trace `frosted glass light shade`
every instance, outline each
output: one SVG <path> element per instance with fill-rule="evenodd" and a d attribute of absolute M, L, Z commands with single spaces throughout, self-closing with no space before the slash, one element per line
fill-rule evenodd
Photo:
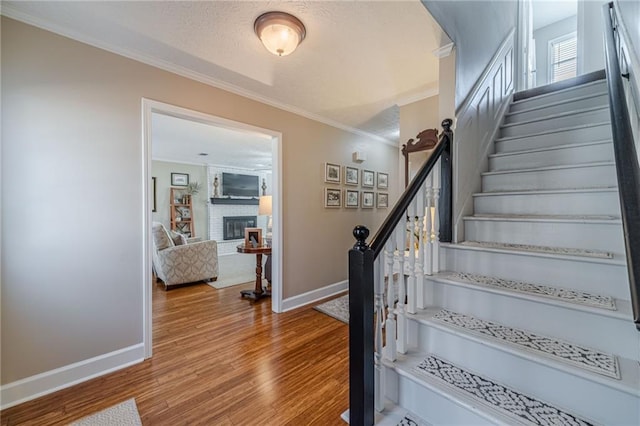
<path fill-rule="evenodd" d="M 280 56 L 287 56 L 293 52 L 306 36 L 306 29 L 300 20 L 292 15 L 282 12 L 267 12 L 257 18 L 254 24 L 255 33 L 259 37 L 266 49 L 275 55 Z"/>

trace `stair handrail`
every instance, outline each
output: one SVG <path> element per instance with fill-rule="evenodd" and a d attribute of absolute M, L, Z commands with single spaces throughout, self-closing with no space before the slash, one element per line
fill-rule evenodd
<path fill-rule="evenodd" d="M 614 34 L 618 30 L 613 21 L 618 17 L 613 2 L 603 5 L 605 49 L 605 68 L 607 76 L 613 143 L 624 236 L 633 318 L 636 327 L 640 332 L 640 168 L 632 131 L 631 123 L 628 108 L 626 103 L 622 78 L 629 76 L 621 73 Z"/>
<path fill-rule="evenodd" d="M 349 425 L 369 426 L 374 424 L 375 402 L 374 360 L 375 342 L 381 336 L 374 336 L 374 261 L 381 253 L 387 241 L 393 234 L 395 228 L 402 220 L 406 220 L 408 208 L 423 186 L 429 175 L 440 159 L 440 177 L 441 189 L 439 209 L 440 230 L 439 242 L 452 242 L 452 178 L 451 147 L 453 142 L 452 119 L 444 119 L 441 124 L 443 128 L 439 141 L 432 153 L 401 196 L 372 239 L 370 246 L 366 242 L 370 232 L 365 226 L 359 225 L 354 228 L 353 234 L 357 241 L 349 254 Z"/>

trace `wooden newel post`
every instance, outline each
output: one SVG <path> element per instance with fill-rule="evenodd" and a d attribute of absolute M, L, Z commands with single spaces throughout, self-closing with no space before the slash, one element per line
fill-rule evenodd
<path fill-rule="evenodd" d="M 365 226 L 359 225 L 353 229 L 353 234 L 357 241 L 353 248 L 349 252 L 349 393 L 349 418 L 351 426 L 370 426 L 374 424 L 374 321 L 373 278 L 374 251 L 365 243 L 370 231 Z"/>
<path fill-rule="evenodd" d="M 441 191 L 439 213 L 439 221 L 440 225 L 439 242 L 452 242 L 452 227 L 452 172 L 451 151 L 453 140 L 453 132 L 450 130 L 453 123 L 452 119 L 444 119 L 441 124 L 443 128 L 443 135 L 445 138 L 441 141 L 446 144 L 441 156 Z"/>

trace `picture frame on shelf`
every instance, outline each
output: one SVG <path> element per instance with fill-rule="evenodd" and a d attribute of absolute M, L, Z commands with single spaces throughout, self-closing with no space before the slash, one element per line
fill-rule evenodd
<path fill-rule="evenodd" d="M 188 186 L 189 182 L 189 174 L 181 173 L 171 173 L 171 185 L 174 186 L 184 186 L 184 187 Z"/>
<path fill-rule="evenodd" d="M 344 184 L 347 185 L 357 186 L 359 183 L 359 169 L 355 167 L 348 166 L 344 166 Z"/>
<path fill-rule="evenodd" d="M 324 188 L 324 208 L 340 208 L 342 204 L 342 190 L 335 188 Z"/>
<path fill-rule="evenodd" d="M 359 200 L 360 196 L 358 190 L 350 189 L 345 189 L 345 197 L 344 195 L 345 203 L 345 208 L 358 208 L 359 206 Z"/>
<path fill-rule="evenodd" d="M 332 183 L 341 183 L 341 169 L 340 165 L 335 164 L 331 163 L 325 163 L 325 182 Z"/>
<path fill-rule="evenodd" d="M 377 208 L 388 208 L 388 193 L 378 192 L 376 198 L 376 204 Z"/>
<path fill-rule="evenodd" d="M 362 208 L 373 208 L 374 206 L 374 192 L 368 191 L 363 191 L 362 193 L 362 197 L 361 204 Z"/>
<path fill-rule="evenodd" d="M 377 188 L 380 189 L 388 189 L 388 173 L 377 172 Z"/>
<path fill-rule="evenodd" d="M 375 184 L 375 172 L 370 170 L 364 170 L 363 168 L 362 173 L 362 187 L 366 187 L 373 188 Z"/>
<path fill-rule="evenodd" d="M 245 247 L 251 247 L 255 248 L 263 245 L 262 232 L 262 228 L 254 228 L 247 227 L 245 230 L 245 239 L 244 243 Z"/>

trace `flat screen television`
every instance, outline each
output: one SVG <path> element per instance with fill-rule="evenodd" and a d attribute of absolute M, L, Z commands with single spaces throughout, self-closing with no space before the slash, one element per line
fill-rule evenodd
<path fill-rule="evenodd" d="M 239 174 L 226 173 L 222 173 L 222 195 L 230 197 L 259 197 L 259 177 L 255 176 Z"/>

